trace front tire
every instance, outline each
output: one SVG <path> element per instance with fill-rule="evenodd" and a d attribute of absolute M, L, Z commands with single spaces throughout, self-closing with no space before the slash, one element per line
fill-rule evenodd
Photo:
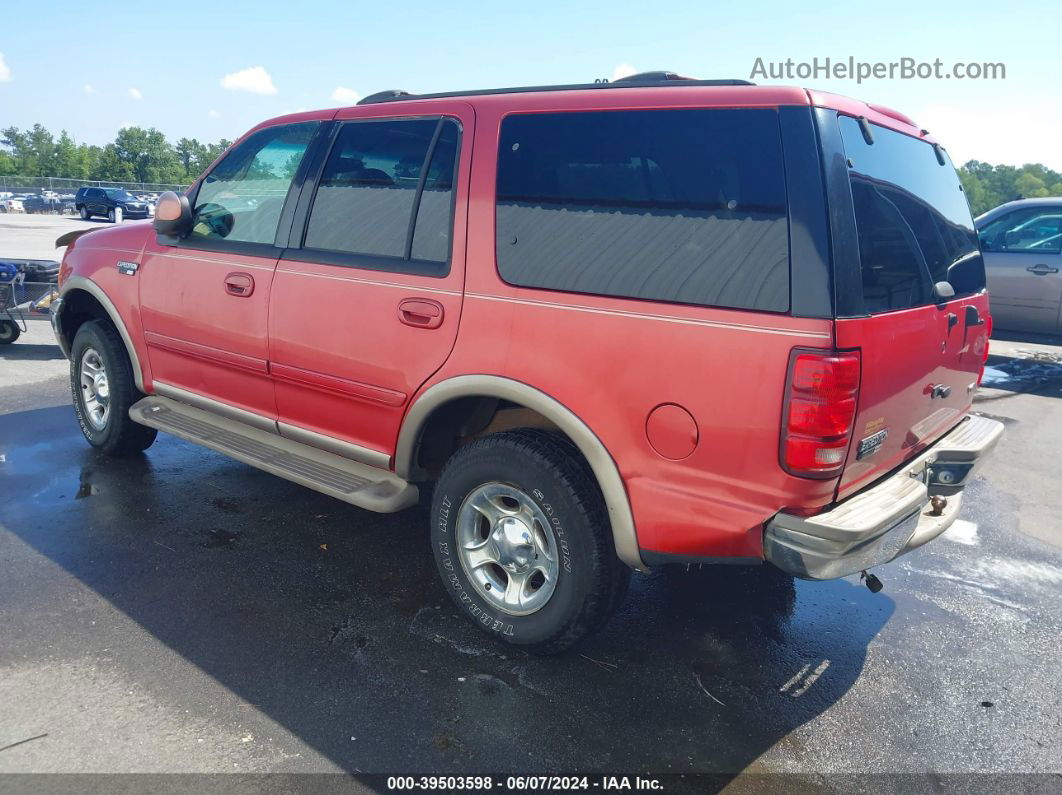
<path fill-rule="evenodd" d="M 10 320 L 0 320 L 0 345 L 12 344 L 21 336 L 21 330 L 17 324 Z"/>
<path fill-rule="evenodd" d="M 564 651 L 602 626 L 620 602 L 629 581 L 630 570 L 617 559 L 604 502 L 592 474 L 570 443 L 542 430 L 524 429 L 487 436 L 462 447 L 449 460 L 434 489 L 431 532 L 435 561 L 448 593 L 463 613 L 487 634 L 536 653 L 549 654 Z"/>
<path fill-rule="evenodd" d="M 77 331 L 71 349 L 71 386 L 75 413 L 84 436 L 92 446 L 109 455 L 122 456 L 141 452 L 152 444 L 157 434 L 156 430 L 133 422 L 129 417 L 129 408 L 144 396 L 136 387 L 129 359 L 119 334 L 111 324 L 105 321 L 96 320 L 84 323 Z"/>

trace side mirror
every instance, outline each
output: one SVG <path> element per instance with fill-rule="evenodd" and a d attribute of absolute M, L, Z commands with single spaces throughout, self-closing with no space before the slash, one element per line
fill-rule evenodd
<path fill-rule="evenodd" d="M 932 290 L 934 298 L 941 303 L 955 297 L 955 291 L 952 285 L 947 281 L 940 281 L 935 283 Z"/>
<path fill-rule="evenodd" d="M 173 245 L 191 231 L 192 225 L 192 212 L 188 198 L 184 195 L 179 195 L 171 191 L 167 191 L 161 195 L 156 205 L 154 221 L 154 227 L 160 244 Z"/>

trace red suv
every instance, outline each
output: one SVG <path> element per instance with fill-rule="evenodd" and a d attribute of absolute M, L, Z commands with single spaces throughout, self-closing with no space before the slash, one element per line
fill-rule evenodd
<path fill-rule="evenodd" d="M 113 455 L 144 450 L 160 429 L 368 510 L 395 512 L 432 493 L 431 545 L 446 589 L 471 620 L 500 639 L 546 652 L 564 649 L 604 622 L 623 596 L 631 571 L 671 563 L 770 563 L 799 578 L 828 579 L 863 571 L 933 539 L 955 520 L 971 472 L 1002 434 L 1001 424 L 969 413 L 988 349 L 991 325 L 983 264 L 966 199 L 945 150 L 908 118 L 889 109 L 814 91 L 653 73 L 611 83 L 418 95 L 385 91 L 348 108 L 295 114 L 262 123 L 236 143 L 187 192 L 161 198 L 154 221 L 94 231 L 71 243 L 64 259 L 54 329 L 70 360 L 75 411 L 90 444 Z"/>

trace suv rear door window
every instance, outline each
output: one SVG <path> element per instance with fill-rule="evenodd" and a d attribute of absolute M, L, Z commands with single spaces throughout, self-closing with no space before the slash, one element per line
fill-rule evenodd
<path fill-rule="evenodd" d="M 778 112 L 768 109 L 671 109 L 510 115 L 502 122 L 497 183 L 497 264 L 503 280 L 520 286 L 681 303 L 783 312 L 789 308 L 789 265 L 788 224 Z"/>
<path fill-rule="evenodd" d="M 985 288 L 984 267 L 968 205 L 954 168 L 945 155 L 945 165 L 941 165 L 931 144 L 886 128 L 871 124 L 873 143 L 868 145 L 856 119 L 840 115 L 839 123 L 846 154 L 850 162 L 849 175 L 856 218 L 865 310 L 870 313 L 909 308 L 933 303 L 932 287 L 936 282 L 949 281 L 958 296 L 974 294 Z"/>
<path fill-rule="evenodd" d="M 312 122 L 266 128 L 252 134 L 229 152 L 203 180 L 196 195 L 193 211 L 193 228 L 188 240 L 193 246 L 196 239 L 221 240 L 232 242 L 274 244 L 280 216 L 292 181 L 319 123 Z"/>
<path fill-rule="evenodd" d="M 453 178 L 458 144 L 458 125 L 451 119 L 411 119 L 397 120 L 349 122 L 341 128 L 327 160 L 314 197 L 303 244 L 305 249 L 444 264 L 449 261 Z"/>

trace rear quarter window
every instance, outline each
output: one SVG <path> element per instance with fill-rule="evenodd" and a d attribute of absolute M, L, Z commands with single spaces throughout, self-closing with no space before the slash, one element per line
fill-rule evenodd
<path fill-rule="evenodd" d="M 497 261 L 500 276 L 508 283 L 526 287 L 700 305 L 783 312 L 789 309 L 789 243 L 780 129 L 777 111 L 766 109 L 671 109 L 511 115 L 503 120 L 500 137 L 496 203 Z"/>
<path fill-rule="evenodd" d="M 871 125 L 873 143 L 867 143 L 856 119 L 840 115 L 839 126 L 849 166 L 849 176 L 859 242 L 859 256 L 865 312 L 870 314 L 931 304 L 933 284 L 947 280 L 959 296 L 974 294 L 985 288 L 984 267 L 970 211 L 955 170 L 945 153 L 942 166 L 931 144 L 883 127 Z"/>

